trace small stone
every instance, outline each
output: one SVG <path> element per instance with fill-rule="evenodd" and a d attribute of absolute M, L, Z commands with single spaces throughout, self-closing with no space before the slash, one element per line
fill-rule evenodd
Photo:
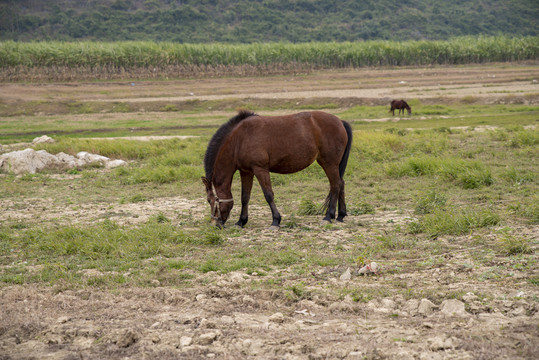
<path fill-rule="evenodd" d="M 67 322 L 71 320 L 72 319 L 67 316 L 62 316 L 57 319 L 57 323 L 61 323 L 62 324 Z"/>
<path fill-rule="evenodd" d="M 105 164 L 105 168 L 110 169 L 115 168 L 121 166 L 123 166 L 127 164 L 126 161 L 119 159 L 115 159 L 117 160 L 111 160 L 106 162 Z"/>
<path fill-rule="evenodd" d="M 431 300 L 426 299 L 422 299 L 420 302 L 419 306 L 417 311 L 420 315 L 427 316 L 431 315 L 436 307 L 437 306 L 430 301 Z"/>
<path fill-rule="evenodd" d="M 205 328 L 210 329 L 214 329 L 216 328 L 216 324 L 212 321 L 207 320 L 209 319 L 204 318 L 200 321 L 199 328 L 203 329 Z"/>
<path fill-rule="evenodd" d="M 54 143 L 55 141 L 55 140 L 46 135 L 42 135 L 44 136 L 34 138 L 32 142 L 32 144 L 50 143 Z"/>
<path fill-rule="evenodd" d="M 182 348 L 191 345 L 193 341 L 192 337 L 186 336 L 182 336 L 180 339 L 180 345 Z"/>
<path fill-rule="evenodd" d="M 207 298 L 208 297 L 204 294 L 197 294 L 195 298 L 197 302 L 204 302 Z"/>
<path fill-rule="evenodd" d="M 458 300 L 454 299 L 450 299 L 448 300 L 444 300 L 441 305 L 441 312 L 447 316 L 468 317 L 470 314 L 467 313 L 465 309 L 465 304 L 462 302 Z"/>
<path fill-rule="evenodd" d="M 155 334 L 151 336 L 151 339 L 152 343 L 156 344 L 160 342 L 161 341 L 160 337 L 156 334 Z"/>
<path fill-rule="evenodd" d="M 212 343 L 216 340 L 217 336 L 217 334 L 213 332 L 209 332 L 211 333 L 206 333 L 199 336 L 197 343 L 200 345 L 208 345 Z"/>
<path fill-rule="evenodd" d="M 406 302 L 403 307 L 403 311 L 407 312 L 411 315 L 413 316 L 413 315 L 417 314 L 420 301 L 416 299 L 411 299 L 407 301 Z"/>
<path fill-rule="evenodd" d="M 116 343 L 118 347 L 125 348 L 130 346 L 133 344 L 138 341 L 139 337 L 136 333 L 128 329 L 125 333 L 120 336 Z"/>
<path fill-rule="evenodd" d="M 445 338 L 438 336 L 429 339 L 430 347 L 429 345 L 430 350 L 435 351 L 439 351 L 453 348 L 453 343 L 451 339 L 452 338 Z"/>
<path fill-rule="evenodd" d="M 268 321 L 270 322 L 279 323 L 283 323 L 285 319 L 283 314 L 279 312 L 277 312 L 269 317 Z"/>
<path fill-rule="evenodd" d="M 382 308 L 387 310 L 387 312 L 391 312 L 392 311 L 396 308 L 396 304 L 394 300 L 387 298 L 385 298 L 380 301 L 380 304 Z"/>

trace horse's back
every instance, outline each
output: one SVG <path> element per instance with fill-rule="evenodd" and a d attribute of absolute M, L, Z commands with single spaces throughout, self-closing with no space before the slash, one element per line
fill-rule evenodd
<path fill-rule="evenodd" d="M 240 167 L 247 167 L 249 163 L 269 168 L 271 172 L 290 173 L 302 170 L 321 157 L 327 158 L 331 156 L 341 157 L 347 143 L 347 133 L 341 120 L 334 115 L 320 111 L 313 111 L 281 116 L 253 116 L 243 121 L 236 130 L 236 135 L 239 140 L 238 144 Z"/>

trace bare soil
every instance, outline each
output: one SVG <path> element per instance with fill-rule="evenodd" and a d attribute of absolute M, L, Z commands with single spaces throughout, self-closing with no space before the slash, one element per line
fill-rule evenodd
<path fill-rule="evenodd" d="M 268 290 L 261 285 L 261 276 L 244 272 L 196 274 L 192 288 L 161 287 L 157 281 L 152 288 L 131 288 L 106 291 L 95 288 L 68 290 L 36 285 L 0 286 L 0 359 L 212 359 L 534 359 L 539 348 L 539 289 L 527 280 L 539 274 L 538 269 L 520 269 L 505 258 L 494 258 L 492 266 L 509 280 L 493 288 L 478 275 L 488 273 L 490 267 L 469 267 L 464 264 L 473 263 L 473 250 L 466 245 L 468 239 L 463 236 L 461 249 L 445 255 L 441 264 L 416 270 L 409 264 L 402 273 L 385 271 L 394 264 L 382 262 L 378 275 L 362 276 L 353 268 L 339 267 L 304 275 L 300 280 L 313 295 L 297 302 L 280 291 Z M 505 64 L 485 66 L 412 69 L 365 69 L 350 71 L 334 71 L 298 76 L 285 75 L 265 78 L 190 79 L 166 82 L 105 83 L 35 84 L 0 84 L 0 96 L 3 101 L 79 100 L 144 102 L 157 99 L 270 98 L 350 97 L 381 98 L 450 98 L 481 97 L 490 102 L 516 98 L 536 104 L 539 93 L 539 67 L 526 64 Z M 149 214 L 161 212 L 170 219 L 185 211 L 198 220 L 207 216 L 207 206 L 201 195 L 200 201 L 171 197 L 130 204 L 77 204 L 72 207 L 59 206 L 47 198 L 11 200 L 0 199 L 0 222 L 16 219 L 61 223 L 91 223 L 104 217 L 125 225 L 145 222 Z M 398 289 L 421 288 L 427 293 L 459 294 L 453 298 L 438 296 L 436 301 L 393 295 L 379 296 L 364 302 L 350 297 L 334 297 L 334 288 L 376 290 Z M 267 208 L 252 206 L 251 225 L 240 237 L 228 240 L 249 246 L 252 240 L 273 242 L 277 234 L 266 229 Z M 359 233 L 401 223 L 405 216 L 390 212 L 352 217 L 346 221 L 363 223 Z M 297 282 L 297 275 L 287 269 L 264 276 L 284 279 L 283 287 Z M 537 242 L 539 235 L 538 226 L 521 226 L 522 234 Z M 331 243 L 351 229 L 344 227 L 319 240 Z M 304 226 L 314 227 L 319 219 L 306 217 Z M 97 277 L 102 273 L 89 271 L 84 276 Z M 280 233 L 278 241 L 286 241 L 286 234 Z M 68 182 L 73 175 L 58 175 Z"/>

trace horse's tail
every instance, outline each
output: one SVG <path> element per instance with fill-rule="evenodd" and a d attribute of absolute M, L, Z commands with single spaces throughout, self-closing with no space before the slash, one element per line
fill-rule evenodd
<path fill-rule="evenodd" d="M 344 175 L 347 165 L 350 152 L 352 143 L 353 135 L 352 129 L 349 123 L 345 121 L 342 121 L 342 122 L 347 134 L 347 142 L 344 154 L 339 165 L 339 174 L 341 178 L 342 179 Z"/>
<path fill-rule="evenodd" d="M 353 135 L 352 129 L 349 123 L 345 121 L 341 120 L 346 131 L 347 135 L 347 142 L 343 156 L 339 165 L 339 175 L 342 180 L 346 169 L 350 153 L 352 143 Z M 330 199 L 331 192 L 326 198 L 320 209 L 321 214 L 329 209 Z"/>

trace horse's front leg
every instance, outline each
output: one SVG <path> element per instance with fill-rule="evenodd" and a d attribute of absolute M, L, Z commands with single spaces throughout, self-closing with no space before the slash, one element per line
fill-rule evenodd
<path fill-rule="evenodd" d="M 274 202 L 274 194 L 272 190 L 271 183 L 270 175 L 268 170 L 262 169 L 258 169 L 254 171 L 254 174 L 257 178 L 259 182 L 266 200 L 270 207 L 272 214 L 273 221 L 271 227 L 274 228 L 279 228 L 281 220 L 281 216 Z"/>
<path fill-rule="evenodd" d="M 242 189 L 241 196 L 241 212 L 240 217 L 236 225 L 242 227 L 247 223 L 248 219 L 248 205 L 252 188 L 253 182 L 253 173 L 242 172 L 240 171 Z"/>

